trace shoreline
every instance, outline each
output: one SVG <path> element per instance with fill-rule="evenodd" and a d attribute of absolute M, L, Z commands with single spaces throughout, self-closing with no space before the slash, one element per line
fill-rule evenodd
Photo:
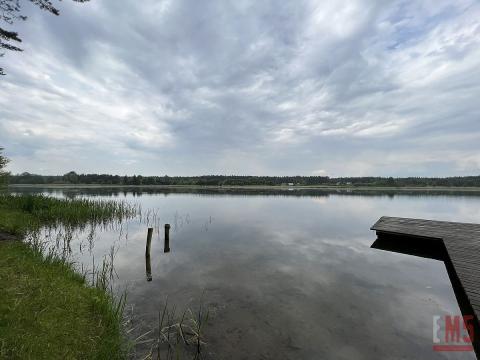
<path fill-rule="evenodd" d="M 106 189 L 110 188 L 137 189 L 190 189 L 213 190 L 274 190 L 278 191 L 313 190 L 338 191 L 419 191 L 440 191 L 444 192 L 447 191 L 454 192 L 458 191 L 467 192 L 480 192 L 480 187 L 449 187 L 429 186 L 407 187 L 368 186 L 337 186 L 315 185 L 302 186 L 302 185 L 293 186 L 273 185 L 228 185 L 224 186 L 212 185 L 131 185 L 109 184 L 9 184 L 7 188 L 36 188 L 59 189 Z"/>
<path fill-rule="evenodd" d="M 124 339 L 121 321 L 115 313 L 115 304 L 111 295 L 98 287 L 88 285 L 84 277 L 69 263 L 56 258 L 49 258 L 18 237 L 14 239 L 4 239 L 0 241 L 0 269 L 2 302 L 0 306 L 2 350 L 1 354 L 7 358 L 51 358 L 126 359 L 127 344 Z"/>
<path fill-rule="evenodd" d="M 0 304 L 0 358 L 46 358 L 128 359 L 129 344 L 122 323 L 124 301 L 125 295 L 117 300 L 106 285 L 108 278 L 97 271 L 95 280 L 95 267 L 92 271 L 92 281 L 87 281 L 87 273 L 80 269 L 62 252 L 52 251 L 50 247 L 45 247 L 42 239 L 34 237 L 24 237 L 30 232 L 34 232 L 38 226 L 47 226 L 53 222 L 64 225 L 80 226 L 96 219 L 103 214 L 108 217 L 107 212 L 118 211 L 109 217 L 118 216 L 119 207 L 113 209 L 104 203 L 67 201 L 39 196 L 1 196 L 0 197 L 0 280 L 0 293 L 2 297 Z M 70 241 L 63 234 L 64 241 Z M 108 266 L 104 261 L 102 267 Z"/>

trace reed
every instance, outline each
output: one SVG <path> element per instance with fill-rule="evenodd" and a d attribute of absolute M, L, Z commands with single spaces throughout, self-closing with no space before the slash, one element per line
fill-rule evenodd
<path fill-rule="evenodd" d="M 22 195 L 0 194 L 0 229 L 12 233 L 23 235 L 27 232 L 46 226 L 58 226 L 83 228 L 89 225 L 105 225 L 117 222 L 121 222 L 125 219 L 135 217 L 138 212 L 138 206 L 126 202 L 101 200 L 79 199 L 62 199 L 54 198 L 42 195 Z"/>
<path fill-rule="evenodd" d="M 2 194 L 0 197 L 0 207 L 21 211 L 31 215 L 43 225 L 61 223 L 65 225 L 75 226 L 87 223 L 101 224 L 133 217 L 137 215 L 137 206 L 121 201 L 96 200 L 86 199 L 61 199 L 40 195 L 22 195 Z"/>
<path fill-rule="evenodd" d="M 68 249 L 72 235 L 73 229 L 108 225 L 114 223 L 120 224 L 124 219 L 137 216 L 137 207 L 124 202 L 80 199 L 59 199 L 38 195 L 20 195 L 0 194 L 0 229 L 23 236 L 24 241 L 0 243 L 0 270 L 2 301 L 0 305 L 0 318 L 5 320 L 0 326 L 0 357 L 27 358 L 72 358 L 119 359 L 126 358 L 129 351 L 122 324 L 126 299 L 126 291 L 114 297 L 113 280 L 116 275 L 113 265 L 115 253 L 115 247 L 96 265 L 94 260 L 91 270 L 77 269 L 70 258 Z M 63 248 L 44 240 L 41 230 L 53 227 L 62 229 Z M 22 303 L 20 311 L 11 311 L 10 307 Z M 41 313 L 41 323 L 37 318 Z"/>
<path fill-rule="evenodd" d="M 163 309 L 159 311 L 157 337 L 150 353 L 149 358 L 155 357 L 160 360 L 163 359 L 167 360 L 174 359 L 190 359 L 197 360 L 206 358 L 206 353 L 205 348 L 206 344 L 205 333 L 205 328 L 208 322 L 210 314 L 209 308 L 203 305 L 203 295 L 199 305 L 193 309 L 190 307 L 184 309 L 182 313 L 177 313 L 177 308 L 175 305 L 169 306 L 168 301 L 165 302 Z"/>

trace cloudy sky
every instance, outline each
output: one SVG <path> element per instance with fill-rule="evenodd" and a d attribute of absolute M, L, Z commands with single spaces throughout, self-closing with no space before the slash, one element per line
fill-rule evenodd
<path fill-rule="evenodd" d="M 0 81 L 0 144 L 12 160 L 9 168 L 13 173 L 26 171 L 44 174 L 62 174 L 68 171 L 152 175 L 239 174 L 268 175 L 420 175 L 435 176 L 480 174 L 480 3 L 476 0 L 421 0 L 417 1 L 361 0 L 313 1 L 309 0 L 273 1 L 94 0 L 84 5 L 65 0 L 59 4 L 61 17 L 50 15 L 23 1 L 29 20 L 15 25 L 23 39 L 24 53 L 8 53 L 0 60 L 7 73 Z"/>

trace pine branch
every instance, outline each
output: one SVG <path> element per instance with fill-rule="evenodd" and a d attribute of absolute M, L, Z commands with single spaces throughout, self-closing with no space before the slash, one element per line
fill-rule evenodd
<path fill-rule="evenodd" d="M 13 40 L 19 42 L 23 41 L 19 38 L 18 37 L 18 33 L 16 32 L 10 31 L 3 29 L 0 26 L 0 38 L 5 40 L 8 41 Z"/>
<path fill-rule="evenodd" d="M 0 49 L 4 49 L 12 51 L 22 51 L 24 50 L 20 48 L 3 42 L 0 42 Z"/>
<path fill-rule="evenodd" d="M 55 15 L 59 15 L 59 10 L 54 7 L 51 1 L 47 0 L 31 0 L 29 1 L 36 5 L 41 9 L 51 13 Z"/>

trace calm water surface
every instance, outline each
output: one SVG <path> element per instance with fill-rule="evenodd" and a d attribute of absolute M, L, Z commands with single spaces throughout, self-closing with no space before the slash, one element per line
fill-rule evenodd
<path fill-rule="evenodd" d="M 86 267 L 91 266 L 93 255 L 97 262 L 115 246 L 116 285 L 118 289 L 127 287 L 129 312 L 132 317 L 133 333 L 140 334 L 156 327 L 159 313 L 168 295 L 168 302 L 180 308 L 197 304 L 200 300 L 212 310 L 206 333 L 206 352 L 214 359 L 474 359 L 473 353 L 436 353 L 432 351 L 432 319 L 434 315 L 461 314 L 443 262 L 370 248 L 377 236 L 368 228 L 382 215 L 411 217 L 464 222 L 480 222 L 480 197 L 460 195 L 380 195 L 332 194 L 311 192 L 296 196 L 294 191 L 283 195 L 219 193 L 175 193 L 96 190 L 49 190 L 50 196 L 89 197 L 124 200 L 142 205 L 142 222 L 139 218 L 130 220 L 118 228 L 97 231 L 88 238 L 89 229 L 75 234 L 70 244 L 74 258 Z M 151 259 L 152 281 L 146 281 L 145 244 L 147 228 L 147 215 L 155 227 Z M 170 253 L 163 253 L 163 226 L 166 222 L 171 224 Z M 138 357 L 148 346 L 138 347 Z"/>

